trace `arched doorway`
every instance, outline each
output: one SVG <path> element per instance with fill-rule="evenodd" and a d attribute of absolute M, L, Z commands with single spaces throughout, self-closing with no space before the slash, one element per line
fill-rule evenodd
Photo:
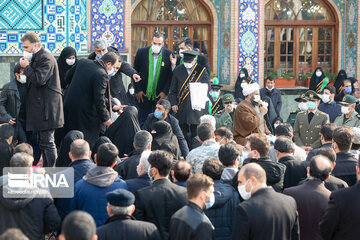
<path fill-rule="evenodd" d="M 177 52 L 177 42 L 184 37 L 188 37 L 192 39 L 194 44 L 194 48 L 198 48 L 202 54 L 208 56 L 211 65 L 212 55 L 212 29 L 213 21 L 209 8 L 200 0 L 142 0 L 136 7 L 132 14 L 132 36 L 131 41 L 132 47 L 131 56 L 133 61 L 136 53 L 139 48 L 145 47 L 151 45 L 152 36 L 155 31 L 159 31 L 165 35 L 165 47 Z"/>
<path fill-rule="evenodd" d="M 327 1 L 321 0 L 314 0 L 310 1 L 304 0 L 273 0 L 266 3 L 265 18 L 265 50 L 264 67 L 265 73 L 274 71 L 281 74 L 290 73 L 294 74 L 297 80 L 302 80 L 312 72 L 319 66 L 328 71 L 336 73 L 338 61 L 338 21 L 335 11 Z"/>

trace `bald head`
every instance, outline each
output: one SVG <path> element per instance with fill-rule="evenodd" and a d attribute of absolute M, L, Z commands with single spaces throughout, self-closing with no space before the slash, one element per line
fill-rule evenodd
<path fill-rule="evenodd" d="M 72 161 L 74 161 L 80 159 L 88 159 L 91 154 L 90 152 L 90 148 L 88 142 L 82 139 L 77 139 L 73 141 L 70 146 L 70 157 Z"/>
<path fill-rule="evenodd" d="M 187 181 L 191 174 L 191 165 L 187 162 L 183 160 L 180 160 L 179 162 L 178 160 L 174 167 L 174 176 L 178 182 L 183 182 Z"/>
<path fill-rule="evenodd" d="M 328 178 L 330 174 L 332 169 L 332 165 L 329 159 L 326 157 L 322 155 L 317 155 L 313 157 L 312 157 L 310 162 L 309 169 L 309 173 L 311 177 L 324 181 Z"/>
<path fill-rule="evenodd" d="M 240 175 L 243 177 L 247 180 L 251 177 L 252 177 L 256 178 L 257 182 L 261 184 L 266 184 L 266 173 L 265 171 L 259 164 L 255 163 L 248 163 L 242 167 L 239 173 L 239 177 Z"/>

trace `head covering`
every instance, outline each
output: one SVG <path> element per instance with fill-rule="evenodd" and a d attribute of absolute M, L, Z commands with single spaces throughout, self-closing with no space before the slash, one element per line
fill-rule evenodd
<path fill-rule="evenodd" d="M 109 204 L 113 206 L 122 207 L 126 207 L 130 206 L 135 203 L 135 198 L 134 194 L 127 190 L 123 189 L 116 189 L 116 190 L 109 192 L 106 194 L 106 198 Z"/>
<path fill-rule="evenodd" d="M 279 116 L 278 116 L 274 118 L 272 122 L 273 125 L 276 121 L 281 121 L 279 122 L 283 123 L 283 119 Z"/>
<path fill-rule="evenodd" d="M 71 162 L 71 159 L 69 158 L 70 146 L 73 141 L 77 139 L 84 139 L 84 135 L 81 131 L 75 130 L 71 130 L 73 131 L 68 132 L 65 136 L 61 143 L 60 148 L 59 154 L 57 160 L 56 158 L 56 162 L 55 166 L 58 167 L 68 167 Z"/>
<path fill-rule="evenodd" d="M 306 94 L 301 94 L 299 97 L 295 98 L 295 101 L 298 102 L 301 100 L 306 101 L 308 100 L 305 95 Z"/>
<path fill-rule="evenodd" d="M 218 84 L 211 84 L 211 90 L 220 90 L 222 87 L 222 85 Z"/>
<path fill-rule="evenodd" d="M 122 157 L 127 154 L 134 150 L 133 144 L 133 140 L 136 132 L 140 131 L 140 126 L 138 120 L 138 110 L 132 106 L 128 106 L 124 111 L 116 120 L 113 124 L 112 123 L 105 133 L 105 136 L 109 137 L 109 138 L 117 147 L 119 151 L 119 156 Z"/>
<path fill-rule="evenodd" d="M 233 95 L 229 93 L 225 94 L 224 95 L 222 100 L 224 101 L 222 102 L 234 102 L 235 100 Z"/>
<path fill-rule="evenodd" d="M 172 153 L 175 158 L 175 159 L 179 159 L 180 155 L 180 150 L 177 138 L 173 133 L 171 125 L 168 122 L 164 121 L 157 121 L 153 126 L 153 130 L 157 133 L 153 133 L 152 151 L 153 150 L 165 150 L 171 153 Z"/>
<path fill-rule="evenodd" d="M 184 63 L 189 63 L 193 61 L 195 57 L 199 55 L 199 52 L 192 50 L 185 50 L 187 51 L 183 51 L 183 55 L 184 55 L 183 59 L 182 59 Z"/>
<path fill-rule="evenodd" d="M 345 95 L 342 100 L 343 101 L 339 102 L 339 104 L 346 105 L 350 104 L 354 104 L 358 102 L 357 98 L 353 97 L 355 96 L 349 95 Z"/>
<path fill-rule="evenodd" d="M 343 82 L 343 80 L 347 79 L 347 75 L 345 70 L 341 69 L 343 70 L 340 70 L 335 81 L 334 86 L 336 89 L 336 94 L 340 94 L 343 90 L 342 88 Z"/>
<path fill-rule="evenodd" d="M 110 139 L 109 138 L 105 136 L 102 136 L 98 138 L 95 142 L 91 150 L 92 152 L 91 157 L 94 161 L 94 156 L 97 152 L 97 151 L 100 146 L 101 145 L 105 143 L 112 143 Z"/>
<path fill-rule="evenodd" d="M 312 90 L 317 92 L 317 93 L 321 92 L 318 90 L 320 90 L 323 83 L 322 83 L 324 78 L 326 77 L 321 67 L 317 67 L 313 73 L 312 77 L 311 75 L 309 90 Z M 323 74 L 319 77 L 316 76 L 316 73 L 319 69 L 322 73 Z"/>
<path fill-rule="evenodd" d="M 243 94 L 245 97 L 251 94 L 260 89 L 259 85 L 256 83 L 252 83 L 247 85 L 246 85 L 243 90 Z"/>
<path fill-rule="evenodd" d="M 251 78 L 249 78 L 249 76 L 248 72 L 246 68 L 242 68 L 239 73 L 238 77 L 235 84 L 235 98 L 239 98 L 244 99 L 244 97 L 242 93 L 242 89 L 243 90 L 241 86 L 242 81 L 244 80 L 248 83 L 251 82 Z M 241 71 L 244 72 L 245 76 L 246 77 L 241 78 L 240 75 Z"/>
<path fill-rule="evenodd" d="M 306 99 L 309 100 L 314 100 L 318 101 L 322 99 L 321 98 L 316 92 L 312 90 L 308 90 L 305 94 Z"/>
<path fill-rule="evenodd" d="M 65 78 L 65 76 L 66 72 L 73 66 L 69 66 L 66 62 L 66 59 L 74 55 L 75 57 L 75 64 L 77 61 L 77 55 L 76 50 L 72 47 L 65 47 L 61 52 L 59 57 L 57 61 L 58 65 L 61 87 L 64 88 L 66 87 Z"/>

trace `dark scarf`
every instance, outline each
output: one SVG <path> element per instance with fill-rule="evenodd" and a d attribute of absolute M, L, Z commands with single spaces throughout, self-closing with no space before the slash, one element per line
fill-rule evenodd
<path fill-rule="evenodd" d="M 71 159 L 69 158 L 70 146 L 73 141 L 77 139 L 84 139 L 84 134 L 80 131 L 76 130 L 72 130 L 66 134 L 62 142 L 61 143 L 60 148 L 59 155 L 56 161 L 56 167 L 68 167 L 71 162 Z"/>
<path fill-rule="evenodd" d="M 75 65 L 75 64 L 71 66 L 66 63 L 66 59 L 74 55 L 75 57 L 75 63 L 78 61 L 77 56 L 76 50 L 74 48 L 70 47 L 65 47 L 62 51 L 57 61 L 59 70 L 59 74 L 61 83 L 61 87 L 64 88 L 66 87 L 65 78 L 66 73 L 71 67 Z"/>

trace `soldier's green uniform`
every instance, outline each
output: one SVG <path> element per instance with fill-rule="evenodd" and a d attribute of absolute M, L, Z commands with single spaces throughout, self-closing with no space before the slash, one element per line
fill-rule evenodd
<path fill-rule="evenodd" d="M 296 109 L 298 110 L 291 111 L 288 117 L 286 122 L 290 123 L 293 128 L 294 126 L 297 114 L 302 110 Z M 298 102 L 302 100 L 305 101 L 307 101 L 306 97 L 305 99 L 305 94 L 301 94 L 298 98 L 295 98 L 295 101 Z"/>
<path fill-rule="evenodd" d="M 360 114 L 358 114 L 354 109 L 353 111 L 349 118 L 346 118 L 344 113 L 340 115 L 335 119 L 334 124 L 337 126 L 359 127 L 360 127 Z M 340 104 L 345 105 L 356 104 L 357 100 L 356 98 L 351 95 L 346 95 L 342 100 L 342 102 L 339 102 Z"/>
<path fill-rule="evenodd" d="M 295 143 L 299 146 L 309 146 L 314 149 L 321 147 L 320 135 L 320 131 L 323 124 L 329 123 L 329 116 L 325 113 L 317 110 L 312 118 L 310 124 L 308 118 L 309 111 L 302 111 L 297 114 L 296 120 L 294 126 L 294 137 Z M 319 101 L 320 97 L 313 91 L 309 90 L 305 95 L 308 100 L 315 100 Z"/>
<path fill-rule="evenodd" d="M 225 127 L 232 131 L 233 131 L 233 114 L 230 114 L 225 111 L 225 108 L 216 113 L 214 116 L 216 121 L 216 128 L 223 127 Z M 232 94 L 225 94 L 222 99 L 224 103 L 234 102 L 235 100 Z"/>

